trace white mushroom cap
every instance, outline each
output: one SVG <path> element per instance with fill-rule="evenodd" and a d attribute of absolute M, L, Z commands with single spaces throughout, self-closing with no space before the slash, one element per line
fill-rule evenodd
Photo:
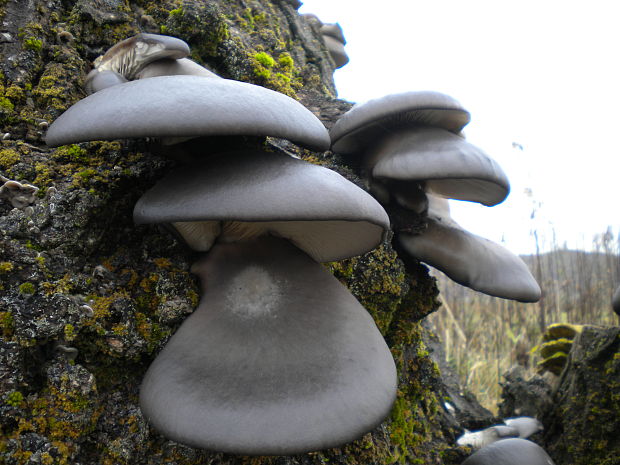
<path fill-rule="evenodd" d="M 340 283 L 320 265 L 283 239 L 264 237 L 250 242 L 217 245 L 192 268 L 200 277 L 206 291 L 197 309 L 180 327 L 151 365 L 141 386 L 140 404 L 147 421 L 168 438 L 195 447 L 242 455 L 289 455 L 335 447 L 356 439 L 374 428 L 388 415 L 396 395 L 396 370 L 389 350 L 370 315 Z"/>
<path fill-rule="evenodd" d="M 389 95 L 356 105 L 337 120 L 330 132 L 332 151 L 345 154 L 361 152 L 371 143 L 375 142 L 378 138 L 398 128 L 419 125 L 436 126 L 457 133 L 461 131 L 470 121 L 470 115 L 461 105 L 458 101 L 447 95 L 438 92 L 428 91 L 415 91 Z"/>
<path fill-rule="evenodd" d="M 542 423 L 535 418 L 531 417 L 524 416 L 522 417 L 517 417 L 513 418 L 505 419 L 504 423 L 508 426 L 517 429 L 519 433 L 519 438 L 527 438 L 534 434 L 538 433 L 544 429 Z"/>
<path fill-rule="evenodd" d="M 141 69 L 146 65 L 156 60 L 167 58 L 179 59 L 188 56 L 190 52 L 189 46 L 183 40 L 169 36 L 154 34 L 141 33 L 124 40 L 111 47 L 106 53 L 95 61 L 95 66 L 99 71 L 110 70 L 118 73 L 122 75 L 128 80 L 132 80 Z"/>
<path fill-rule="evenodd" d="M 418 235 L 402 233 L 398 235 L 398 242 L 409 255 L 443 272 L 452 280 L 464 286 L 489 295 L 525 302 L 536 302 L 542 297 L 540 287 L 523 261 L 517 256 L 500 245 L 464 230 L 450 218 L 447 200 L 429 196 L 428 223 L 427 229 Z"/>
<path fill-rule="evenodd" d="M 616 314 L 620 315 L 620 285 L 616 290 L 613 296 L 612 301 L 612 307 L 613 309 Z"/>
<path fill-rule="evenodd" d="M 2 183 L 0 186 L 0 199 L 7 199 L 15 209 L 16 208 L 22 209 L 35 202 L 36 196 L 39 189 L 33 185 L 8 179 L 0 175 L 0 182 Z"/>
<path fill-rule="evenodd" d="M 477 202 L 490 206 L 500 203 L 507 197 L 510 189 L 508 179 L 501 167 L 482 150 L 469 143 L 463 138 L 444 129 L 433 127 L 413 127 L 395 131 L 386 136 L 368 150 L 364 163 L 364 169 L 371 177 L 387 180 L 412 181 L 424 182 L 425 190 L 435 195 L 447 198 Z"/>
<path fill-rule="evenodd" d="M 66 111 L 50 126 L 46 136 L 47 145 L 53 146 L 86 141 L 149 137 L 184 137 L 222 135 L 270 136 L 287 139 L 298 144 L 318 150 L 326 150 L 330 144 L 327 131 L 318 118 L 301 104 L 288 96 L 259 86 L 231 80 L 179 75 L 156 77 L 134 81 L 104 89 L 81 100 Z"/>
<path fill-rule="evenodd" d="M 389 228 L 389 218 L 379 203 L 370 195 L 335 172 L 280 153 L 251 152 L 229 153 L 209 157 L 202 164 L 182 167 L 160 181 L 137 202 L 134 211 L 135 223 L 173 223 L 189 244 L 200 250 L 207 250 L 220 229 L 211 222 L 221 222 L 222 235 L 217 240 L 224 241 L 243 240 L 257 235 L 268 234 L 286 238 L 319 262 L 338 260 L 367 252 L 378 245 Z M 179 223 L 202 222 L 204 229 L 199 225 L 179 228 Z M 198 235 L 188 234 L 188 229 L 197 229 Z"/>
<path fill-rule="evenodd" d="M 504 425 L 495 425 L 480 431 L 471 432 L 467 431 L 457 439 L 457 444 L 460 446 L 468 446 L 475 450 L 480 449 L 499 440 L 509 437 L 518 437 L 519 433 L 517 429 Z"/>
<path fill-rule="evenodd" d="M 502 439 L 483 448 L 472 455 L 464 461 L 462 465 L 554 465 L 553 461 L 543 448 L 528 440 L 518 438 Z"/>
<path fill-rule="evenodd" d="M 187 58 L 183 58 L 179 59 L 164 59 L 155 61 L 145 66 L 137 73 L 136 78 L 138 79 L 142 79 L 160 76 L 187 75 L 200 76 L 212 78 L 219 78 L 221 77 L 206 68 Z"/>

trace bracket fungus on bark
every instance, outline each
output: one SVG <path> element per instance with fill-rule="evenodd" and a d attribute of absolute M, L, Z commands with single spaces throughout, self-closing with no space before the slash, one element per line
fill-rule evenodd
<path fill-rule="evenodd" d="M 510 438 L 501 440 L 493 443 L 476 452 L 465 460 L 461 465 L 554 465 L 554 463 L 545 450 L 533 442 L 525 439 L 517 438 Z"/>
<path fill-rule="evenodd" d="M 297 101 L 285 95 L 256 85 L 224 79 L 215 79 L 196 76 L 179 75 L 175 76 L 161 76 L 129 82 L 104 89 L 81 100 L 67 110 L 49 127 L 46 137 L 46 143 L 51 146 L 95 140 L 150 137 L 193 137 L 217 135 L 271 136 L 287 139 L 302 146 L 324 151 L 329 145 L 329 137 L 326 129 L 314 114 Z"/>
<path fill-rule="evenodd" d="M 317 262 L 358 255 L 377 246 L 390 224 L 386 213 L 370 195 L 332 171 L 279 153 L 228 153 L 209 157 L 204 164 L 183 167 L 160 181 L 137 202 L 133 216 L 137 223 L 172 223 L 190 244 L 209 248 L 217 231 L 222 235 L 192 270 L 200 276 L 205 291 L 197 310 L 183 324 L 149 368 L 141 389 L 141 406 L 148 420 L 167 437 L 196 447 L 248 455 L 286 455 L 334 447 L 356 439 L 379 424 L 389 412 L 396 395 L 396 370 L 389 350 L 370 315 L 339 282 Z M 181 225 L 199 221 L 198 227 L 190 227 L 198 236 L 189 236 Z"/>
<path fill-rule="evenodd" d="M 427 229 L 418 235 L 402 233 L 398 235 L 398 242 L 405 252 L 415 258 L 443 272 L 451 279 L 460 284 L 489 295 L 525 302 L 537 302 L 541 296 L 541 289 L 524 262 L 517 256 L 500 245 L 462 229 L 449 215 L 449 208 L 447 200 L 429 196 L 428 223 Z"/>

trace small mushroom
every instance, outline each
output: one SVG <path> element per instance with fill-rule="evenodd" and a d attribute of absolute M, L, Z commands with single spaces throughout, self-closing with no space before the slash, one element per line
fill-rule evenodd
<path fill-rule="evenodd" d="M 448 201 L 429 195 L 428 224 L 427 229 L 419 235 L 400 233 L 397 240 L 405 253 L 442 271 L 451 279 L 460 284 L 489 295 L 525 302 L 536 302 L 542 297 L 540 287 L 523 261 L 518 257 L 500 245 L 464 230 L 449 216 Z"/>
<path fill-rule="evenodd" d="M 191 269 L 200 277 L 204 292 L 197 310 L 181 326 L 149 368 L 141 388 L 140 403 L 146 418 L 168 438 L 196 447 L 244 455 L 289 455 L 339 446 L 357 438 L 379 424 L 389 412 L 396 395 L 396 371 L 392 357 L 373 320 L 349 292 L 316 261 L 330 261 L 362 253 L 378 245 L 389 226 L 387 215 L 370 195 L 332 171 L 277 152 L 236 152 L 211 156 L 202 163 L 181 168 L 160 181 L 139 200 L 133 212 L 136 223 L 171 223 L 190 245 L 211 248 Z"/>
<path fill-rule="evenodd" d="M 339 119 L 330 130 L 333 151 L 338 153 L 347 154 L 363 152 L 366 147 L 398 128 L 416 125 L 423 125 L 439 127 L 458 134 L 470 120 L 470 115 L 461 105 L 458 101 L 445 94 L 431 91 L 414 91 L 405 93 L 393 94 L 355 105 Z"/>
<path fill-rule="evenodd" d="M 98 71 L 110 70 L 120 74 L 127 80 L 133 80 L 139 71 L 148 64 L 154 61 L 166 58 L 180 59 L 188 56 L 190 52 L 189 46 L 183 40 L 169 36 L 154 34 L 141 33 L 124 40 L 111 47 L 106 53 L 95 61 L 95 66 Z"/>
<path fill-rule="evenodd" d="M 3 184 L 0 187 L 0 199 L 5 199 L 9 201 L 14 208 L 23 209 L 27 207 L 35 201 L 38 190 L 38 187 L 28 184 L 8 179 L 0 175 L 0 180 Z"/>
<path fill-rule="evenodd" d="M 383 138 L 367 152 L 364 162 L 364 169 L 370 178 L 378 179 L 386 183 L 401 181 L 422 183 L 426 191 L 434 195 L 447 198 L 477 202 L 490 206 L 500 203 L 507 197 L 510 188 L 508 179 L 500 166 L 480 149 L 474 146 L 461 137 L 440 127 L 416 127 L 396 130 Z"/>
<path fill-rule="evenodd" d="M 87 75 L 84 86 L 86 93 L 89 95 L 109 87 L 127 82 L 129 81 L 123 76 L 121 74 L 111 70 L 107 70 L 99 71 L 98 69 L 94 69 Z"/>
<path fill-rule="evenodd" d="M 476 452 L 464 461 L 461 465 L 554 465 L 553 461 L 543 448 L 528 440 L 519 438 L 509 438 L 500 440 L 489 445 Z"/>
<path fill-rule="evenodd" d="M 134 81 L 104 89 L 81 100 L 67 110 L 50 126 L 46 136 L 47 145 L 53 146 L 86 141 L 149 137 L 193 137 L 215 135 L 238 135 L 279 137 L 316 150 L 326 150 L 329 146 L 329 136 L 323 124 L 307 109 L 297 101 L 283 94 L 255 85 L 231 80 L 179 75 L 175 76 L 162 76 Z"/>
<path fill-rule="evenodd" d="M 337 68 L 340 68 L 344 66 L 349 62 L 349 58 L 345 50 L 346 41 L 341 27 L 337 22 L 332 24 L 323 24 L 320 29 L 321 34 L 326 47 Z"/>
<path fill-rule="evenodd" d="M 612 307 L 615 313 L 619 316 L 620 316 L 620 287 L 619 285 L 615 292 L 612 299 Z"/>
<path fill-rule="evenodd" d="M 519 437 L 519 432 L 516 428 L 505 425 L 495 425 L 480 431 L 471 432 L 467 431 L 457 439 L 457 444 L 460 446 L 465 446 L 470 447 L 475 450 L 478 450 L 499 440 L 511 437 Z"/>
<path fill-rule="evenodd" d="M 531 417 L 524 416 L 520 417 L 517 417 L 505 419 L 504 422 L 507 426 L 514 428 L 518 431 L 520 438 L 527 438 L 543 430 L 544 428 L 541 422 L 535 418 Z"/>

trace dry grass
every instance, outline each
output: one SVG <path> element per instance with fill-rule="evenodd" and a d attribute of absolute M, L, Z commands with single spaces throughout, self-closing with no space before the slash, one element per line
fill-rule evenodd
<path fill-rule="evenodd" d="M 618 324 L 618 318 L 611 309 L 611 299 L 614 291 L 620 282 L 620 244 L 609 231 L 594 239 L 591 252 L 568 250 L 555 247 L 551 252 L 523 257 L 543 288 L 543 298 L 537 304 L 525 304 L 487 296 L 470 290 L 452 282 L 440 272 L 433 271 L 439 282 L 443 307 L 430 318 L 443 342 L 447 359 L 457 372 L 463 387 L 475 394 L 482 405 L 496 413 L 501 391 L 501 375 L 516 363 L 527 364 L 532 374 L 538 358 L 535 348 L 540 342 L 542 333 L 548 324 L 561 322 L 579 324 L 608 325 Z"/>

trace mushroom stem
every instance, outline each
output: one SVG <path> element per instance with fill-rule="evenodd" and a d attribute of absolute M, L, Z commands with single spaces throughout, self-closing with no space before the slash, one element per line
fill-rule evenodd
<path fill-rule="evenodd" d="M 389 350 L 370 315 L 342 285 L 318 263 L 284 239 L 265 236 L 248 241 L 216 244 L 192 269 L 201 279 L 205 292 L 197 309 L 182 325 L 149 368 L 141 388 L 140 403 L 146 418 L 166 437 L 194 447 L 246 455 L 288 455 L 335 447 L 358 438 L 375 427 L 388 415 L 396 393 L 396 370 Z"/>

